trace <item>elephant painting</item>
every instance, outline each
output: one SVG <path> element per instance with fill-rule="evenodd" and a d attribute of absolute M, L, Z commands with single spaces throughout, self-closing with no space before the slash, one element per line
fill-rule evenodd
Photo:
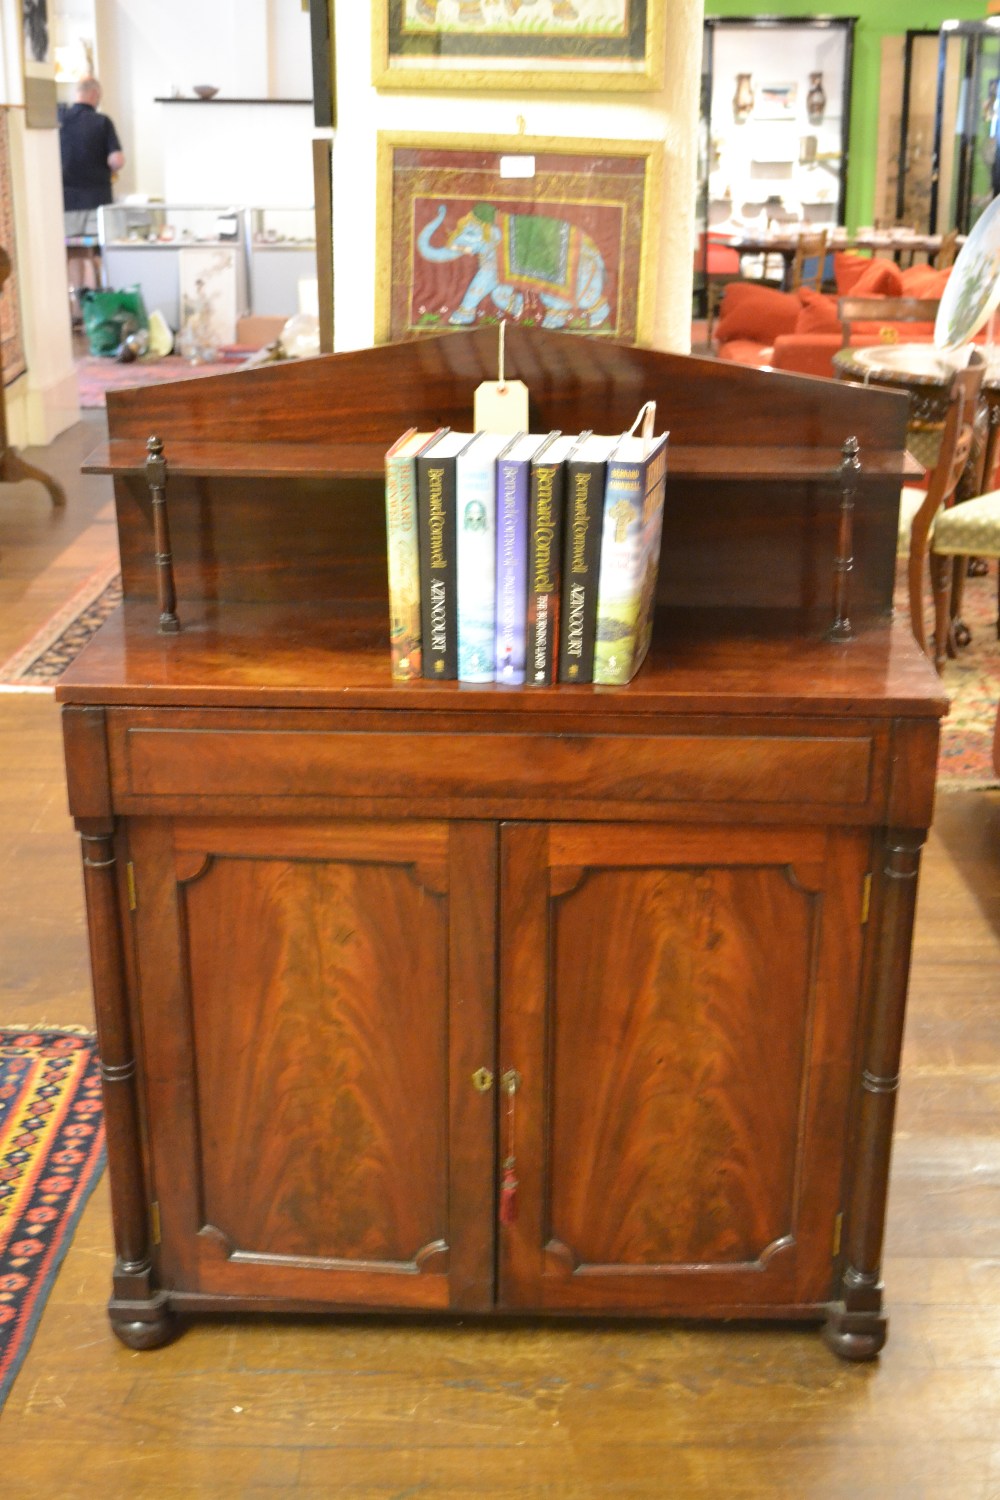
<path fill-rule="evenodd" d="M 457 19 L 458 27 L 487 25 L 487 16 L 483 8 L 483 0 L 458 0 Z M 415 0 L 413 11 L 416 22 L 433 27 L 438 25 L 438 0 Z M 570 0 L 551 0 L 552 20 L 567 22 L 577 21 L 578 11 Z M 514 18 L 523 7 L 536 5 L 537 0 L 503 0 L 501 15 Z"/>
<path fill-rule="evenodd" d="M 567 220 L 545 215 L 508 213 L 487 203 L 477 203 L 459 222 L 441 245 L 433 240 L 445 219 L 446 207 L 442 204 L 417 235 L 417 252 L 431 263 L 454 262 L 467 255 L 477 263 L 458 304 L 450 313 L 447 321 L 453 325 L 472 325 L 482 307 L 517 320 L 525 313 L 527 294 L 532 293 L 545 309 L 540 326 L 550 329 L 564 328 L 571 324 L 597 330 L 611 321 L 612 312 L 607 293 L 608 276 L 603 256 L 589 233 Z"/>

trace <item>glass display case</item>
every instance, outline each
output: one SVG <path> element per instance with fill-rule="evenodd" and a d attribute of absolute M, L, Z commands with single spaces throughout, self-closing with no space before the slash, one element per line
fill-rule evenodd
<path fill-rule="evenodd" d="M 288 318 L 301 309 L 300 281 L 315 282 L 317 274 L 316 253 L 315 214 L 313 208 L 258 208 L 245 209 L 245 240 L 247 249 L 249 301 L 252 312 L 259 316 Z"/>
<path fill-rule="evenodd" d="M 704 29 L 698 195 L 699 245 L 703 273 L 710 230 L 790 224 L 830 227 L 843 224 L 854 18 L 786 19 L 762 16 L 745 18 L 706 17 Z M 696 254 L 696 289 L 699 267 Z"/>
<path fill-rule="evenodd" d="M 934 181 L 935 100 L 937 91 L 939 45 L 939 30 L 909 29 L 904 36 L 883 38 L 879 98 L 879 135 L 876 155 L 875 228 L 901 224 L 921 233 L 937 232 L 931 218 L 931 200 Z"/>
<path fill-rule="evenodd" d="M 1000 171 L 995 170 L 1000 86 L 1000 16 L 994 16 L 983 22 L 945 21 L 939 36 L 934 145 L 934 168 L 930 199 L 931 228 L 939 232 L 954 227 L 967 234 L 1000 188 Z"/>
<path fill-rule="evenodd" d="M 248 310 L 245 217 L 239 207 L 120 203 L 99 209 L 99 232 L 105 284 L 117 288 L 139 285 L 147 311 L 158 310 L 173 330 L 180 332 L 193 317 L 216 345 L 236 342 L 236 321 Z"/>

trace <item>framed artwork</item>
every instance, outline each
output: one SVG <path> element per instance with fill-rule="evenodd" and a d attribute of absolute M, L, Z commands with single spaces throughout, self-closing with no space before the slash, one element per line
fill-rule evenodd
<path fill-rule="evenodd" d="M 313 85 L 314 124 L 318 128 L 330 128 L 336 126 L 335 69 L 335 50 L 333 24 L 333 0 L 310 0 L 303 0 L 303 9 L 310 9 L 311 64 Z"/>
<path fill-rule="evenodd" d="M 21 8 L 23 40 L 22 47 L 25 112 L 25 125 L 36 128 L 55 128 L 57 124 L 57 101 L 54 54 L 48 12 L 48 0 L 21 0 Z"/>
<path fill-rule="evenodd" d="M 15 238 L 13 192 L 12 188 L 8 131 L 8 108 L 0 108 L 0 246 L 6 253 L 10 262 L 10 272 L 0 295 L 0 357 L 2 361 L 3 384 L 8 385 L 24 373 L 26 368 L 20 311 Z"/>
<path fill-rule="evenodd" d="M 796 113 L 798 85 L 794 82 L 761 83 L 757 86 L 754 115 L 757 120 L 781 120 L 794 118 Z"/>
<path fill-rule="evenodd" d="M 397 340 L 458 327 L 507 322 L 597 335 L 628 343 L 648 342 L 652 329 L 657 209 L 664 148 L 656 142 L 507 137 L 464 137 L 385 133 L 378 138 L 376 286 L 376 340 Z"/>
<path fill-rule="evenodd" d="M 234 342 L 238 312 L 238 293 L 237 250 L 228 247 L 184 246 L 179 251 L 179 283 L 181 310 L 181 328 L 179 340 L 182 351 L 186 339 L 193 349 L 199 351 L 213 350 Z"/>
<path fill-rule="evenodd" d="M 380 88 L 422 89 L 519 90 L 535 88 L 550 90 L 651 90 L 663 86 L 666 0 L 372 0 L 373 34 L 373 82 Z"/>

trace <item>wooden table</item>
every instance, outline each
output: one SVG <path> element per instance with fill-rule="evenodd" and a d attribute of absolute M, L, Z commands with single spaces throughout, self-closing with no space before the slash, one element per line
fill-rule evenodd
<path fill-rule="evenodd" d="M 861 249 L 890 254 L 898 262 L 905 255 L 925 254 L 930 260 L 940 248 L 942 238 L 940 234 L 919 234 L 905 235 L 874 231 L 869 234 L 848 234 L 845 229 L 828 232 L 827 252 Z M 716 241 L 738 252 L 740 256 L 779 254 L 783 260 L 782 287 L 787 289 L 797 248 L 802 235 L 817 232 L 817 226 L 806 226 L 800 231 L 756 231 L 744 230 Z"/>

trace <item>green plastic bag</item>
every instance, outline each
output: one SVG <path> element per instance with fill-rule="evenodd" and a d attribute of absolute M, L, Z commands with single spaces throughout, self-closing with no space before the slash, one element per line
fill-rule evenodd
<path fill-rule="evenodd" d="M 140 288 L 136 286 L 121 290 L 98 290 L 84 289 L 80 294 L 84 330 L 91 355 L 114 355 L 129 334 L 148 327 L 148 320 Z"/>

